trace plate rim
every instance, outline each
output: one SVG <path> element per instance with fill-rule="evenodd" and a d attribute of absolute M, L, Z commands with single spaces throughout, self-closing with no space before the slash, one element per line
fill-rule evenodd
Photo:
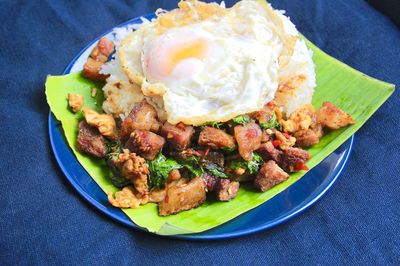
<path fill-rule="evenodd" d="M 207 231 L 192 234 L 180 235 L 159 235 L 151 232 L 144 228 L 137 225 L 131 220 L 125 220 L 116 214 L 109 211 L 82 188 L 79 183 L 74 180 L 63 163 L 57 151 L 52 129 L 57 127 L 58 120 L 54 116 L 50 109 L 49 111 L 48 122 L 48 133 L 53 154 L 56 159 L 58 165 L 69 182 L 79 194 L 93 206 L 102 213 L 125 225 L 140 231 L 154 235 L 175 239 L 194 240 L 212 240 L 229 239 L 256 233 L 270 229 L 288 221 L 306 210 L 312 206 L 326 194 L 332 187 L 344 170 L 352 153 L 355 137 L 355 133 L 342 145 L 347 144 L 346 150 L 344 156 L 338 170 L 325 186 L 321 187 L 315 196 L 290 211 L 282 217 L 269 223 L 253 228 L 215 235 L 204 235 L 203 233 Z M 143 18 L 150 19 L 155 16 L 153 12 L 145 15 L 133 18 L 121 23 L 98 36 L 91 41 L 74 56 L 61 75 L 69 74 L 76 62 L 86 50 L 102 37 L 111 33 L 114 29 L 138 22 Z M 69 152 L 76 158 L 69 146 Z M 122 210 L 118 209 L 121 214 L 126 215 Z M 66 141 L 65 137 L 61 132 L 63 140 Z M 242 214 L 240 215 L 253 211 L 255 208 Z M 302 177 L 299 181 L 307 175 L 307 173 Z M 79 166 L 86 171 L 82 165 Z M 282 192 L 273 197 L 275 197 L 282 193 Z M 318 167 L 319 164 L 314 167 Z"/>

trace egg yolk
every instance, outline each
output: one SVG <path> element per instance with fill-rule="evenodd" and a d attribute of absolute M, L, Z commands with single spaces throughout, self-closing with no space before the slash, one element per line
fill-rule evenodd
<path fill-rule="evenodd" d="M 167 75 L 170 75 L 171 73 L 180 62 L 182 62 L 187 59 L 196 59 L 201 60 L 205 58 L 207 50 L 207 46 L 204 42 L 200 41 L 196 41 L 194 42 L 188 43 L 174 49 L 169 55 L 169 59 L 167 62 Z"/>
<path fill-rule="evenodd" d="M 201 38 L 184 35 L 182 36 L 174 36 L 174 38 L 163 38 L 159 40 L 154 44 L 149 53 L 145 54 L 145 63 L 146 73 L 149 80 L 155 82 L 168 82 L 172 80 L 188 80 L 204 68 L 205 59 L 208 57 L 209 49 L 209 45 L 207 41 Z"/>

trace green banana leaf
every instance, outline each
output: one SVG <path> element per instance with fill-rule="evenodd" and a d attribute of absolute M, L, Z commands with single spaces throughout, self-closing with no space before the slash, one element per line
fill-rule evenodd
<path fill-rule="evenodd" d="M 360 128 L 394 91 L 394 85 L 377 80 L 355 70 L 326 54 L 311 43 L 307 41 L 307 45 L 314 51 L 314 61 L 316 65 L 317 81 L 317 86 L 313 100 L 314 107 L 319 108 L 323 101 L 330 101 L 351 115 L 357 122 L 353 125 L 339 130 L 333 131 L 324 136 L 319 143 L 308 149 L 312 157 L 307 164 L 309 168 L 314 167 L 336 149 Z M 290 186 L 304 175 L 304 171 L 290 175 L 288 180 L 263 193 L 257 192 L 248 186 L 242 186 L 236 198 L 229 202 L 207 202 L 197 208 L 167 217 L 158 217 L 156 204 L 148 204 L 135 209 L 123 209 L 133 222 L 155 234 L 171 235 L 202 232 L 222 224 L 245 212 L 250 210 L 267 201 Z M 80 163 L 97 183 L 105 192 L 118 190 L 107 180 L 108 171 L 103 163 L 83 155 L 76 148 L 76 141 L 78 121 L 83 115 L 70 112 L 67 106 L 67 94 L 71 92 L 83 95 L 85 99 L 85 106 L 101 110 L 101 103 L 103 99 L 101 92 L 101 85 L 84 79 L 79 73 L 62 76 L 49 76 L 46 83 L 46 90 L 47 100 L 54 115 L 62 124 L 66 139 Z M 94 98 L 90 97 L 92 87 L 97 87 L 100 93 Z"/>

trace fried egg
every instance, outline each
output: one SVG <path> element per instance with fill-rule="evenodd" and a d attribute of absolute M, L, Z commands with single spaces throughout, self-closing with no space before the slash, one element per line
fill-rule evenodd
<path fill-rule="evenodd" d="M 190 125 L 200 125 L 210 121 L 227 121 L 239 115 L 261 110 L 265 104 L 273 100 L 278 90 L 282 91 L 278 102 L 287 103 L 286 98 L 291 97 L 280 84 L 290 81 L 291 70 L 295 70 L 297 76 L 305 76 L 295 69 L 298 62 L 293 62 L 292 57 L 299 53 L 297 47 L 304 48 L 297 37 L 298 33 L 291 21 L 262 1 L 243 0 L 228 10 L 216 4 L 208 4 L 193 0 L 179 2 L 179 8 L 170 12 L 158 11 L 156 20 L 146 24 L 123 39 L 117 48 L 117 58 L 125 75 L 134 86 L 136 95 L 139 87 L 143 96 L 157 105 L 169 122 L 175 124 L 181 122 Z M 111 106 L 106 107 L 112 111 Z M 296 56 L 302 60 L 301 56 Z"/>

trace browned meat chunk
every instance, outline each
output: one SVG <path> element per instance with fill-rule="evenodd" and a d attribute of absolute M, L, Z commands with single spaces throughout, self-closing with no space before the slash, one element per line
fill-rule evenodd
<path fill-rule="evenodd" d="M 105 63 L 108 59 L 109 55 L 110 56 L 114 49 L 114 42 L 109 39 L 104 37 L 100 39 L 97 45 L 92 51 L 90 55 L 91 58 L 97 61 Z"/>
<path fill-rule="evenodd" d="M 214 149 L 219 149 L 226 148 L 233 149 L 235 146 L 235 142 L 233 136 L 232 136 L 228 134 L 224 131 L 216 128 L 210 127 L 205 127 L 200 133 L 198 143 L 203 146 L 207 146 Z"/>
<path fill-rule="evenodd" d="M 354 124 L 355 122 L 351 116 L 337 107 L 333 104 L 329 102 L 324 102 L 322 106 L 317 112 L 317 121 L 324 127 L 326 127 L 332 129 L 337 129 L 343 127 L 344 127 L 350 124 Z"/>
<path fill-rule="evenodd" d="M 164 138 L 152 132 L 148 131 L 138 130 L 134 130 L 131 134 L 128 140 L 125 145 L 125 148 L 129 150 L 138 154 L 148 160 L 153 160 L 159 153 L 163 147 L 165 143 Z"/>
<path fill-rule="evenodd" d="M 228 201 L 236 197 L 237 193 L 239 189 L 239 182 L 236 181 L 232 181 L 228 179 L 220 179 L 216 182 L 215 186 L 215 190 L 216 196 L 219 201 Z"/>
<path fill-rule="evenodd" d="M 210 152 L 206 152 L 203 157 L 204 161 L 213 163 L 219 166 L 223 167 L 224 165 L 224 156 L 222 153 L 215 151 L 208 151 Z"/>
<path fill-rule="evenodd" d="M 209 192 L 214 191 L 216 184 L 218 180 L 219 179 L 207 173 L 203 173 L 202 177 L 205 182 L 207 192 Z"/>
<path fill-rule="evenodd" d="M 305 130 L 301 130 L 294 133 L 294 137 L 296 138 L 296 145 L 300 147 L 308 147 L 318 143 L 323 134 L 322 126 L 319 124 L 315 124 L 317 125 L 313 125 L 310 129 Z"/>
<path fill-rule="evenodd" d="M 253 151 L 258 149 L 260 147 L 261 143 L 262 132 L 260 126 L 255 123 L 249 123 L 244 126 L 240 125 L 234 126 L 234 135 L 237 142 L 238 146 L 239 153 L 244 160 L 248 161 L 253 159 Z"/>
<path fill-rule="evenodd" d="M 87 61 L 83 67 L 83 75 L 89 79 L 98 80 L 104 80 L 109 76 L 100 74 L 101 66 L 107 61 L 109 56 L 110 56 L 114 49 L 114 43 L 110 40 L 104 37 L 99 40 L 99 41 L 96 47 L 92 51 Z"/>
<path fill-rule="evenodd" d="M 206 197 L 206 193 L 204 181 L 201 177 L 196 177 L 187 183 L 175 185 L 168 186 L 166 189 L 166 195 L 164 199 L 160 202 L 158 206 L 159 210 L 159 215 L 165 216 L 177 213 L 182 211 L 191 209 L 199 206 L 205 201 Z"/>
<path fill-rule="evenodd" d="M 157 133 L 160 131 L 161 124 L 158 120 L 157 112 L 153 106 L 149 104 L 146 100 L 142 100 L 142 101 L 136 104 L 128 116 L 126 117 L 121 126 L 121 138 L 125 139 L 129 137 L 130 135 L 135 129 L 140 130 L 144 130 L 151 131 Z"/>
<path fill-rule="evenodd" d="M 109 162 L 112 166 L 121 171 L 121 175 L 125 178 L 132 181 L 134 187 L 139 194 L 137 195 L 148 194 L 148 184 L 149 168 L 146 162 L 142 157 L 138 156 L 134 153 L 129 153 L 129 151 L 125 149 L 123 153 L 120 153 L 118 156 L 114 156 Z"/>
<path fill-rule="evenodd" d="M 310 158 L 310 156 L 308 152 L 300 148 L 294 148 L 292 147 L 285 150 L 282 159 L 281 163 L 281 167 L 286 171 L 291 172 L 296 172 L 302 170 L 306 170 L 308 169 L 304 162 L 308 161 Z"/>
<path fill-rule="evenodd" d="M 178 125 L 173 125 L 167 122 L 162 126 L 161 131 L 161 135 L 167 140 L 168 146 L 172 149 L 180 151 L 186 149 L 190 144 L 190 142 L 194 133 L 194 130 L 192 126 L 188 126 L 181 123 L 177 124 Z"/>
<path fill-rule="evenodd" d="M 271 160 L 263 164 L 263 165 L 256 177 L 254 181 L 254 185 L 259 189 L 264 192 L 276 185 L 288 179 L 289 175 L 278 166 L 275 161 Z"/>
<path fill-rule="evenodd" d="M 100 133 L 96 127 L 91 126 L 85 121 L 81 121 L 79 124 L 79 131 L 77 139 L 77 148 L 81 151 L 91 156 L 98 158 L 102 158 L 106 155 L 107 151 L 106 145 L 106 140 Z"/>
<path fill-rule="evenodd" d="M 107 79 L 108 75 L 100 74 L 101 67 L 105 63 L 97 61 L 91 58 L 88 58 L 87 62 L 84 64 L 83 68 L 83 72 L 82 72 L 85 77 L 94 80 L 104 81 Z"/>
<path fill-rule="evenodd" d="M 261 144 L 260 148 L 257 150 L 258 154 L 262 157 L 264 161 L 273 160 L 279 163 L 281 160 L 282 154 L 283 152 L 275 148 L 272 142 L 268 142 Z"/>

